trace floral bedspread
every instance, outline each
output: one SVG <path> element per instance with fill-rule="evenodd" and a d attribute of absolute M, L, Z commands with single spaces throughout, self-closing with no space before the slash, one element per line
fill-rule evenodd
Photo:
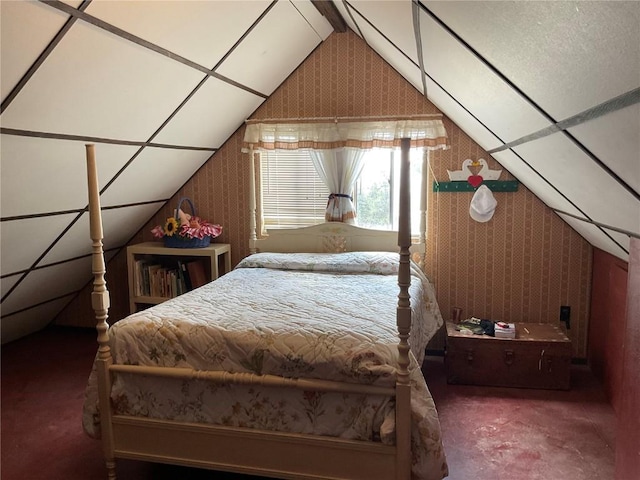
<path fill-rule="evenodd" d="M 382 252 L 353 252 L 336 254 L 291 254 L 259 253 L 246 258 L 234 270 L 215 281 L 176 298 L 130 316 L 112 326 L 109 331 L 114 363 L 176 367 L 276 375 L 293 378 L 314 378 L 386 386 L 394 385 L 398 352 L 396 319 L 398 254 Z M 386 397 L 232 385 L 213 385 L 201 380 L 170 380 L 121 374 L 116 376 L 111 395 L 116 413 L 157 418 L 333 436 L 394 444 L 394 400 Z M 410 382 L 412 386 L 413 479 L 442 479 L 447 473 L 436 409 L 420 369 L 426 344 L 443 322 L 429 281 L 417 266 L 412 263 L 410 288 L 412 315 Z M 95 368 L 88 381 L 83 417 L 84 430 L 91 436 L 100 436 Z"/>

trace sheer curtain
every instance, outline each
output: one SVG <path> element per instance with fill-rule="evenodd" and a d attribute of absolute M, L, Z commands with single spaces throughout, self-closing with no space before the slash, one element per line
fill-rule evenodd
<path fill-rule="evenodd" d="M 447 134 L 440 115 L 419 119 L 371 120 L 335 118 L 331 119 L 308 119 L 304 121 L 247 121 L 244 139 L 243 151 L 252 153 L 256 150 L 299 149 L 309 149 L 315 168 L 331 192 L 328 201 L 325 217 L 327 221 L 355 222 L 356 212 L 350 195 L 362 170 L 365 150 L 375 148 L 398 148 L 402 138 L 409 138 L 411 148 L 421 147 L 426 150 L 448 149 Z"/>
<path fill-rule="evenodd" d="M 328 199 L 325 215 L 325 221 L 335 221 L 354 224 L 356 213 L 351 194 L 364 166 L 363 158 L 366 150 L 355 148 L 345 147 L 328 150 L 310 150 L 311 158 L 317 172 L 331 193 Z"/>

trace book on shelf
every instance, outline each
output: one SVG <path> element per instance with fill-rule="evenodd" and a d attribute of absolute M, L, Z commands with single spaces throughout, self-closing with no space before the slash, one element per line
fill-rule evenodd
<path fill-rule="evenodd" d="M 147 260 L 137 260 L 134 264 L 134 290 L 135 296 L 146 296 L 166 298 L 172 298 L 187 292 L 208 282 L 207 276 L 204 264 L 200 261 L 195 260 L 186 262 L 182 259 L 171 265 L 150 262 Z"/>
<path fill-rule="evenodd" d="M 202 262 L 195 260 L 187 263 L 187 269 L 190 279 L 192 288 L 194 289 L 199 287 L 207 283 L 207 279 L 204 266 Z"/>
<path fill-rule="evenodd" d="M 181 294 L 178 287 L 178 281 L 177 270 L 172 270 L 170 273 L 170 283 L 169 283 L 171 295 L 173 297 L 175 297 Z"/>
<path fill-rule="evenodd" d="M 144 280 L 143 276 L 144 260 L 136 260 L 134 263 L 134 290 L 136 296 L 140 296 L 144 295 Z"/>
<path fill-rule="evenodd" d="M 149 295 L 155 297 L 161 296 L 159 293 L 160 289 L 158 283 L 158 277 L 157 273 L 161 267 L 159 264 L 148 265 L 149 287 Z"/>
<path fill-rule="evenodd" d="M 178 261 L 178 267 L 184 287 L 184 292 L 189 291 L 192 289 L 192 285 L 190 277 L 189 272 L 186 265 L 183 261 Z"/>

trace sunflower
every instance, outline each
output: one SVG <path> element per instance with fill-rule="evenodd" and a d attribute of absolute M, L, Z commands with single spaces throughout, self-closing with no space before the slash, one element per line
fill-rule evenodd
<path fill-rule="evenodd" d="M 171 218 L 168 218 L 166 223 L 164 227 L 164 231 L 165 235 L 169 236 L 173 236 L 174 233 L 178 230 L 179 226 L 178 221 L 173 217 L 169 217 Z"/>

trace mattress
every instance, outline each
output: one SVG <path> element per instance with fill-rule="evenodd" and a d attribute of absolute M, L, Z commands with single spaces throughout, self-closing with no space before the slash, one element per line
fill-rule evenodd
<path fill-rule="evenodd" d="M 295 254 L 261 253 L 248 256 L 231 272 L 213 282 L 115 323 L 109 330 L 112 355 L 115 363 L 268 374 L 291 378 L 312 378 L 393 387 L 396 377 L 398 333 L 396 328 L 398 254 L 382 252 L 352 252 L 337 254 Z M 394 444 L 394 399 L 382 396 L 302 391 L 285 388 L 215 385 L 202 380 L 175 380 L 117 374 L 111 392 L 115 413 L 156 418 L 330 436 Z M 436 409 L 420 369 L 426 344 L 443 323 L 432 287 L 418 266 L 412 263 L 410 289 L 412 316 L 410 378 L 412 390 L 412 412 L 413 478 L 420 479 L 444 478 L 447 472 Z M 95 367 L 88 384 L 83 415 L 84 430 L 92 436 L 99 436 Z"/>

